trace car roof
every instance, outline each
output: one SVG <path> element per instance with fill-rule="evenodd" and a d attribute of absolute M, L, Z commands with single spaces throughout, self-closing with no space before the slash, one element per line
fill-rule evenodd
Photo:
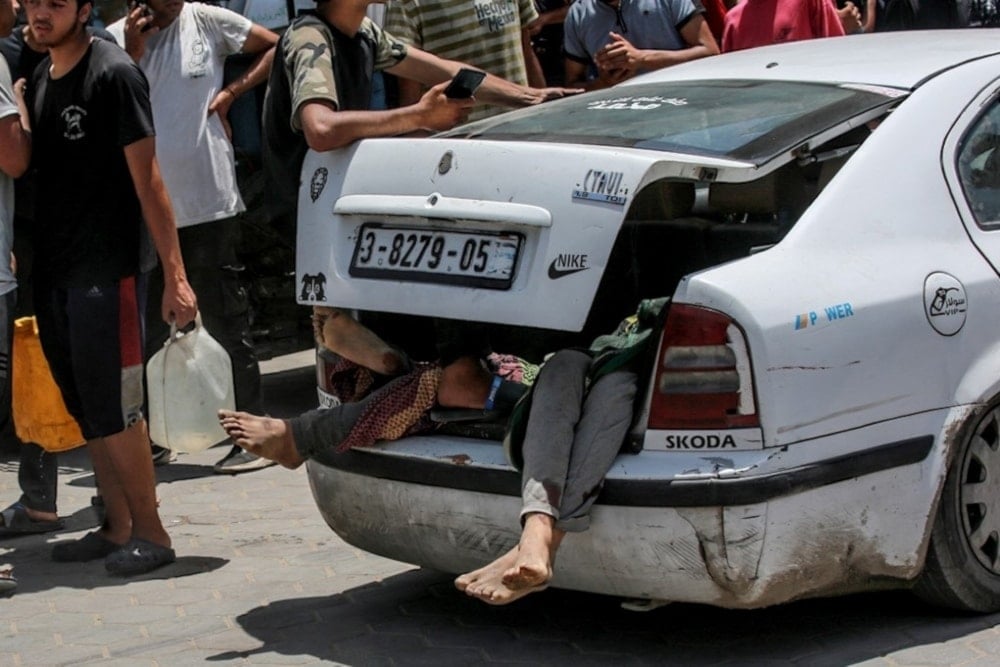
<path fill-rule="evenodd" d="M 931 31 L 908 31 L 867 34 L 800 41 L 728 53 L 666 68 L 625 82 L 620 86 L 657 81 L 711 79 L 767 79 L 837 83 L 848 82 L 911 89 L 935 74 L 966 62 L 1000 53 L 1000 29 L 975 28 Z"/>

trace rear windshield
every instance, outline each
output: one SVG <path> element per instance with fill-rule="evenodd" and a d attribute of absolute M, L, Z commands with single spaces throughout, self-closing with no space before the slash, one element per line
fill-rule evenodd
<path fill-rule="evenodd" d="M 871 87 L 795 82 L 734 80 L 667 82 L 623 86 L 560 100 L 455 128 L 441 136 L 592 144 L 629 147 L 723 157 L 759 163 L 790 149 L 814 135 L 862 113 L 894 103 L 904 92 Z"/>

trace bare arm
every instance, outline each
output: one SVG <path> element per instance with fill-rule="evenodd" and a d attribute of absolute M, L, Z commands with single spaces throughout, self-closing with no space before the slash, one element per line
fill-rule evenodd
<path fill-rule="evenodd" d="M 860 12 L 853 2 L 845 2 L 845 7 L 836 10 L 844 34 L 855 34 L 864 31 L 864 26 Z M 816 36 L 829 36 L 825 33 Z"/>
<path fill-rule="evenodd" d="M 564 56 L 565 72 L 565 82 L 567 86 L 581 86 L 586 87 L 587 83 L 587 65 L 568 58 Z"/>
<path fill-rule="evenodd" d="M 197 311 L 197 300 L 187 280 L 170 202 L 155 156 L 155 137 L 147 137 L 125 146 L 124 151 L 131 178 L 141 205 L 142 214 L 163 267 L 164 285 L 161 314 L 165 322 L 174 321 L 179 328 L 185 326 L 193 320 Z"/>
<path fill-rule="evenodd" d="M 865 33 L 874 33 L 876 28 L 877 6 L 877 0 L 868 0 L 865 5 L 863 28 Z"/>
<path fill-rule="evenodd" d="M 476 99 L 481 102 L 517 108 L 531 105 L 581 91 L 564 88 L 533 88 L 516 84 L 488 73 L 486 78 L 476 93 Z M 408 51 L 407 57 L 388 71 L 397 76 L 414 80 L 429 86 L 449 80 L 465 65 L 456 61 L 442 59 L 427 52 L 411 47 Z"/>
<path fill-rule="evenodd" d="M 707 23 L 702 15 L 698 14 L 690 19 L 679 32 L 687 45 L 686 48 L 674 50 L 654 50 L 637 48 L 617 33 L 611 33 L 612 41 L 595 56 L 595 61 L 599 69 L 608 71 L 623 69 L 628 70 L 632 76 L 639 70 L 651 71 L 719 53 L 719 49 Z"/>
<path fill-rule="evenodd" d="M 15 179 L 20 176 L 27 170 L 30 161 L 31 143 L 30 128 L 27 109 L 23 98 L 24 80 L 20 79 L 14 86 L 14 96 L 19 113 L 0 119 L 0 171 Z"/>
<path fill-rule="evenodd" d="M 422 130 L 445 130 L 463 122 L 474 103 L 474 99 L 460 100 L 449 100 L 443 93 L 448 83 L 442 83 L 433 87 L 414 104 L 394 109 L 374 111 L 368 110 L 337 110 L 331 103 L 324 100 L 308 100 L 299 109 L 299 120 L 308 146 L 315 151 L 326 151 L 343 147 L 361 139 L 373 137 L 395 136 Z"/>
<path fill-rule="evenodd" d="M 572 59 L 564 57 L 566 86 L 580 87 L 588 91 L 606 88 L 616 84 L 630 77 L 630 71 L 624 68 L 610 70 L 598 69 L 598 78 L 591 80 L 587 80 L 589 66 Z"/>
<path fill-rule="evenodd" d="M 218 92 L 209 105 L 208 114 L 218 113 L 228 136 L 231 136 L 231 128 L 228 121 L 228 113 L 231 106 L 238 97 L 264 82 L 268 76 L 274 57 L 277 35 L 271 31 L 257 24 L 253 24 L 242 48 L 242 53 L 253 54 L 259 54 L 243 74 Z"/>
<path fill-rule="evenodd" d="M 526 106 L 580 91 L 561 88 L 549 88 L 537 89 L 519 85 L 489 74 L 477 91 L 475 98 L 464 100 L 449 99 L 443 94 L 449 80 L 463 67 L 462 63 L 444 59 L 410 46 L 406 58 L 386 71 L 398 77 L 411 80 L 431 87 L 416 103 L 395 109 L 380 111 L 339 111 L 331 102 L 324 100 L 306 100 L 298 110 L 299 122 L 309 147 L 317 151 L 325 151 L 343 147 L 363 138 L 401 135 L 421 130 L 446 130 L 465 120 L 470 108 L 478 101 L 514 107 Z"/>
<path fill-rule="evenodd" d="M 16 114 L 0 119 L 0 171 L 13 178 L 21 176 L 27 169 L 30 157 L 30 136 L 23 129 L 20 119 Z"/>

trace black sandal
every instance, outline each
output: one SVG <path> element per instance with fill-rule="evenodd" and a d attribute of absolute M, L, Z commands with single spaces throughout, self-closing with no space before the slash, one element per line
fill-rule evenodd
<path fill-rule="evenodd" d="M 156 544 L 140 538 L 133 538 L 122 547 L 113 552 L 105 558 L 105 569 L 112 574 L 122 576 L 128 576 L 146 573 L 174 562 L 176 558 L 175 552 L 172 548 Z"/>

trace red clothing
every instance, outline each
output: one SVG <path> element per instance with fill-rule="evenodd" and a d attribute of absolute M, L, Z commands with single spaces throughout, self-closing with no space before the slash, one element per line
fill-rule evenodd
<path fill-rule="evenodd" d="M 702 3 L 705 9 L 704 17 L 716 42 L 721 46 L 724 27 L 724 23 L 727 10 L 722 0 L 703 0 Z"/>
<path fill-rule="evenodd" d="M 771 44 L 809 39 L 845 35 L 843 28 L 832 0 L 743 0 L 727 13 L 721 48 L 723 52 L 739 50 Z"/>

